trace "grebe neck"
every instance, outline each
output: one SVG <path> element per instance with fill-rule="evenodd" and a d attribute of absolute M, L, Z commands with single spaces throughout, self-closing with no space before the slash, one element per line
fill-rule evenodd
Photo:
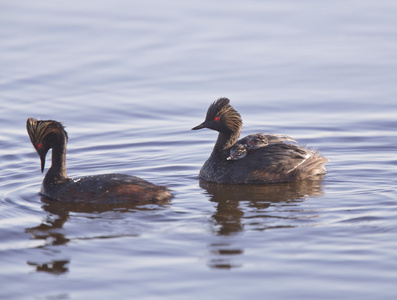
<path fill-rule="evenodd" d="M 231 147 L 237 142 L 240 135 L 241 130 L 237 130 L 239 131 L 226 133 L 224 132 L 219 132 L 218 137 L 216 142 L 212 153 L 215 154 L 226 152 L 228 154 Z"/>
<path fill-rule="evenodd" d="M 52 159 L 51 166 L 47 173 L 45 177 L 45 180 L 60 180 L 67 179 L 66 164 L 66 137 L 61 138 L 61 137 L 56 141 L 58 141 L 52 148 Z"/>

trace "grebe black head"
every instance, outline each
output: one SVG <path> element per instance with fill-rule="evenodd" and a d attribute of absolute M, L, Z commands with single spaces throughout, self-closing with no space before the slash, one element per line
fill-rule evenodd
<path fill-rule="evenodd" d="M 33 118 L 28 118 L 27 123 L 27 131 L 31 141 L 34 147 L 39 155 L 41 162 L 41 171 L 44 172 L 46 153 L 55 145 L 64 144 L 66 145 L 68 137 L 67 133 L 61 123 L 51 120 L 37 120 Z"/>
<path fill-rule="evenodd" d="M 196 130 L 204 128 L 208 128 L 219 132 L 230 133 L 240 133 L 242 125 L 242 120 L 240 114 L 229 104 L 230 100 L 226 98 L 220 98 L 211 105 L 208 110 L 205 121 L 196 127 L 192 128 L 192 130 Z"/>

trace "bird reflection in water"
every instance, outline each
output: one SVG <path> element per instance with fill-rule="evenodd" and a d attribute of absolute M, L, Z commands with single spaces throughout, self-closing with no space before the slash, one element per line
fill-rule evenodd
<path fill-rule="evenodd" d="M 68 267 L 67 265 L 71 262 L 68 260 L 55 260 L 53 261 L 39 264 L 39 263 L 28 262 L 28 265 L 35 267 L 37 272 L 43 272 L 50 273 L 55 275 L 59 275 L 67 272 L 68 271 Z"/>
<path fill-rule="evenodd" d="M 290 228 L 298 226 L 299 219 L 316 218 L 316 215 L 307 216 L 303 211 L 299 209 L 299 203 L 304 201 L 309 197 L 314 197 L 322 194 L 322 175 L 318 175 L 314 180 L 294 181 L 296 182 L 286 183 L 262 185 L 241 185 L 219 184 L 208 182 L 201 179 L 199 184 L 201 188 L 205 189 L 210 198 L 210 201 L 216 203 L 216 210 L 211 218 L 213 232 L 219 236 L 231 236 L 239 233 L 245 230 L 265 230 L 277 228 Z M 210 260 L 209 266 L 213 268 L 227 269 L 242 266 L 233 262 L 233 258 L 244 253 L 244 249 L 238 249 L 229 243 L 225 243 L 223 238 L 221 243 L 213 243 L 209 245 L 211 256 L 214 258 Z M 278 207 L 273 210 L 272 207 Z"/>
<path fill-rule="evenodd" d="M 45 242 L 37 248 L 43 248 L 61 245 L 65 245 L 69 243 L 71 239 L 67 237 L 67 233 L 63 228 L 64 224 L 70 219 L 70 213 L 78 213 L 87 214 L 87 219 L 98 218 L 109 218 L 109 216 L 101 216 L 101 213 L 109 212 L 113 212 L 118 214 L 123 213 L 133 213 L 138 211 L 163 209 L 163 206 L 170 203 L 169 199 L 160 203 L 149 205 L 140 205 L 131 203 L 114 205 L 106 204 L 101 205 L 97 204 L 65 203 L 54 201 L 43 196 L 41 200 L 44 204 L 42 207 L 48 214 L 43 222 L 37 226 L 25 229 L 25 232 L 30 234 L 36 240 L 42 240 Z M 58 260 L 54 260 L 47 262 L 36 262 L 28 261 L 27 264 L 36 267 L 36 272 L 45 272 L 57 275 L 62 274 L 69 271 L 68 266 L 71 263 L 69 259 L 62 258 Z M 82 237 L 77 239 L 97 239 L 116 238 L 122 236 L 138 236 L 138 234 L 129 233 L 110 235 L 102 234 L 97 237 Z M 115 218 L 112 214 L 111 218 Z M 72 238 L 76 240 L 76 236 Z"/>

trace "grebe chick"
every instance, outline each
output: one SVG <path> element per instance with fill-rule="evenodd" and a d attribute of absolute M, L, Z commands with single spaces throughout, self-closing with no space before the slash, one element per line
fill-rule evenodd
<path fill-rule="evenodd" d="M 288 141 L 298 143 L 293 139 L 287 135 L 273 134 L 268 134 L 259 133 L 255 134 L 251 134 L 239 140 L 230 150 L 230 154 L 227 160 L 237 160 L 246 157 L 249 152 L 258 148 L 267 146 L 271 143 L 278 143 Z"/>
<path fill-rule="evenodd" d="M 247 156 L 248 152 L 248 148 L 247 144 L 240 143 L 236 143 L 233 147 L 231 147 L 229 155 L 227 158 L 227 160 L 238 160 L 243 158 Z"/>
<path fill-rule="evenodd" d="M 47 172 L 42 183 L 41 190 L 41 194 L 46 197 L 60 202 L 81 203 L 113 204 L 126 203 L 160 203 L 168 201 L 172 196 L 168 189 L 163 186 L 157 186 L 149 182 L 138 177 L 122 174 L 107 174 L 83 177 L 76 179 L 68 178 L 66 171 L 66 148 L 68 136 L 62 124 L 53 120 L 37 120 L 33 118 L 28 118 L 27 123 L 27 131 L 33 145 L 40 157 L 41 163 L 41 171 L 44 172 L 46 153 L 52 148 L 52 159 L 51 166 Z"/>
<path fill-rule="evenodd" d="M 221 98 L 211 104 L 208 110 L 205 121 L 192 129 L 196 130 L 204 128 L 208 128 L 219 132 L 217 140 L 210 156 L 200 170 L 200 177 L 205 180 L 217 183 L 239 184 L 288 182 L 307 179 L 326 172 L 324 165 L 328 160 L 315 151 L 307 149 L 298 145 L 285 143 L 269 143 L 267 146 L 258 148 L 252 151 L 244 159 L 232 160 L 227 160 L 231 149 L 237 141 L 241 131 L 242 125 L 242 120 L 240 114 L 229 104 L 230 100 L 226 98 Z"/>

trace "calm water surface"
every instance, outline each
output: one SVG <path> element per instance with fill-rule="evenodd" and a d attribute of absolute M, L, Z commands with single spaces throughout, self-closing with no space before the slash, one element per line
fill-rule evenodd
<path fill-rule="evenodd" d="M 0 2 L 0 271 L 0 299 L 366 299 L 397 299 L 397 144 L 397 92 L 397 4 L 393 1 L 268 1 L 140 1 L 96 1 L 92 3 L 77 1 L 5 1 Z M 210 153 L 217 134 L 206 129 L 195 133 L 189 129 L 202 122 L 209 104 L 220 96 L 227 96 L 244 119 L 243 135 L 261 131 L 288 134 L 304 144 L 315 147 L 330 159 L 327 175 L 317 180 L 265 186 L 238 186 L 216 185 L 198 180 L 199 169 Z M 41 198 L 38 193 L 42 179 L 39 158 L 31 145 L 25 129 L 27 117 L 63 121 L 69 134 L 67 162 L 69 176 L 73 177 L 114 172 L 140 176 L 157 184 L 168 185 L 175 197 L 168 204 L 112 207 L 78 207 L 61 205 Z"/>

